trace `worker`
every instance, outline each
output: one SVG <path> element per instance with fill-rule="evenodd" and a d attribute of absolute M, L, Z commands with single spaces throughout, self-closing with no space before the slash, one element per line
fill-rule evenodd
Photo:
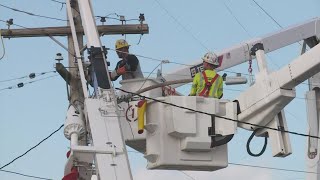
<path fill-rule="evenodd" d="M 132 79 L 139 78 L 143 78 L 143 76 L 138 58 L 134 55 L 133 54 L 129 54 L 129 45 L 126 40 L 122 39 L 116 40 L 115 47 L 118 57 L 121 59 L 117 64 L 115 70 L 110 73 L 111 80 L 113 81 L 117 80 L 120 76 L 122 76 L 122 80 Z"/>
<path fill-rule="evenodd" d="M 222 98 L 223 94 L 223 78 L 218 74 L 217 74 L 215 70 L 219 65 L 218 57 L 213 53 L 211 52 L 207 52 L 202 59 L 203 61 L 203 67 L 204 71 L 196 74 L 193 80 L 190 96 L 201 96 L 205 97 Z"/>

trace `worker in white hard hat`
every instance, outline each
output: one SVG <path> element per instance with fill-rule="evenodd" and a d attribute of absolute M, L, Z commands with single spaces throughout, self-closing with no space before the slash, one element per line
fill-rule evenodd
<path fill-rule="evenodd" d="M 121 60 L 117 63 L 115 70 L 111 72 L 110 77 L 111 75 L 111 80 L 113 81 L 117 80 L 121 75 L 123 80 L 138 78 L 143 78 L 143 76 L 138 58 L 134 55 L 133 54 L 129 54 L 129 45 L 126 40 L 122 39 L 120 39 L 116 41 L 115 46 L 116 51 L 118 56 Z"/>
<path fill-rule="evenodd" d="M 210 52 L 207 52 L 202 59 L 203 61 L 203 67 L 204 71 L 196 74 L 193 80 L 192 88 L 191 89 L 190 96 L 201 96 L 205 97 L 222 98 L 223 94 L 223 78 L 214 70 L 219 66 L 219 62 L 218 58 L 214 53 Z"/>

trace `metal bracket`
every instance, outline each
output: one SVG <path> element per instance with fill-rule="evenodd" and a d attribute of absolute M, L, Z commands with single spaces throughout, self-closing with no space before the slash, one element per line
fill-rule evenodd
<path fill-rule="evenodd" d="M 255 56 L 256 55 L 256 51 L 260 50 L 264 50 L 264 47 L 262 43 L 258 43 L 254 45 L 253 46 L 250 50 L 250 55 Z"/>

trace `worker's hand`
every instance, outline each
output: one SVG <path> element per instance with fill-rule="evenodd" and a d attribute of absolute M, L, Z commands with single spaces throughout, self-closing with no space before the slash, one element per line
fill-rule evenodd
<path fill-rule="evenodd" d="M 122 75 L 126 73 L 126 69 L 124 65 L 123 67 L 121 67 L 117 69 L 117 73 L 118 75 Z"/>

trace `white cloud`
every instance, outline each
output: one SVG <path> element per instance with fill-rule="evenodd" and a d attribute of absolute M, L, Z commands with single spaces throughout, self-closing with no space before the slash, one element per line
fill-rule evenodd
<path fill-rule="evenodd" d="M 250 180 L 268 180 L 272 179 L 272 176 L 271 171 L 268 170 L 255 168 L 255 169 L 248 167 L 234 166 L 230 166 L 224 169 L 212 172 L 204 172 L 198 171 L 200 172 L 190 171 L 183 171 L 186 173 L 191 176 L 196 180 L 214 180 L 212 179 L 221 180 L 237 180 L 241 179 Z M 181 172 L 176 171 L 154 170 L 139 169 L 135 174 L 134 172 L 134 180 L 172 180 L 170 179 L 179 180 L 191 180 L 191 178 Z"/>

